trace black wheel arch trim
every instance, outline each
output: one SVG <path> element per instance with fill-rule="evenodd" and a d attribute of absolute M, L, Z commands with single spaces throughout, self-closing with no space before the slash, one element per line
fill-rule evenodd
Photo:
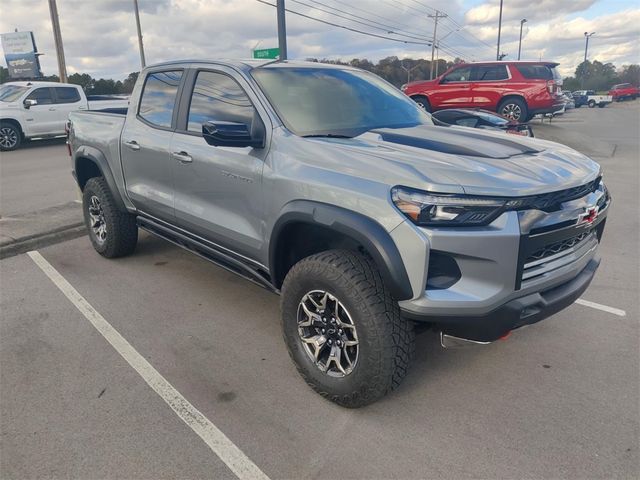
<path fill-rule="evenodd" d="M 281 239 L 280 234 L 286 226 L 292 223 L 299 222 L 319 225 L 347 236 L 358 242 L 371 255 L 392 295 L 397 300 L 405 300 L 413 298 L 413 290 L 400 253 L 395 243 L 388 232 L 379 223 L 359 213 L 340 207 L 319 202 L 303 200 L 297 200 L 291 202 L 284 207 L 272 230 L 269 246 L 269 269 L 274 282 L 284 278 L 283 272 L 278 271 L 279 266 L 277 261 L 278 243 Z"/>
<path fill-rule="evenodd" d="M 80 159 L 86 159 L 92 161 L 100 171 L 105 179 L 116 203 L 117 207 L 123 211 L 127 211 L 127 210 L 120 191 L 118 187 L 107 159 L 98 149 L 88 146 L 81 146 L 74 152 L 73 161 L 74 169 L 72 173 L 78 185 L 82 189 L 78 175 L 78 163 Z"/>

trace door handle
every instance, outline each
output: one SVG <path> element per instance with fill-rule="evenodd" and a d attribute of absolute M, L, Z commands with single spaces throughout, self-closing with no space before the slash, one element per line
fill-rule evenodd
<path fill-rule="evenodd" d="M 141 147 L 140 146 L 135 140 L 130 140 L 132 141 L 128 141 L 124 142 L 124 146 L 125 145 L 130 148 L 130 149 L 135 151 L 140 150 Z"/>
<path fill-rule="evenodd" d="M 56 111 L 56 108 L 52 107 L 51 108 L 50 106 L 49 111 Z"/>
<path fill-rule="evenodd" d="M 193 160 L 191 156 L 186 152 L 182 151 L 178 152 L 173 152 L 172 154 L 173 158 L 179 161 L 184 164 L 185 163 L 189 163 L 193 162 Z"/>

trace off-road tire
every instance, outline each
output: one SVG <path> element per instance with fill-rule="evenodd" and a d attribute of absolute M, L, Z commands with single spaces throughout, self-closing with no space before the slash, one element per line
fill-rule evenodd
<path fill-rule="evenodd" d="M 10 137 L 10 142 L 8 138 L 6 146 L 4 142 L 0 143 L 0 151 L 11 151 L 15 150 L 19 148 L 22 142 L 22 133 L 20 129 L 14 123 L 2 122 L 0 125 L 0 135 Z"/>
<path fill-rule="evenodd" d="M 529 114 L 527 105 L 525 101 L 519 98 L 511 97 L 513 98 L 508 98 L 500 102 L 497 111 L 498 114 L 522 123 L 529 121 Z M 514 113 L 519 110 L 519 116 L 516 118 L 508 115 L 512 112 Z"/>
<path fill-rule="evenodd" d="M 344 407 L 353 408 L 361 407 L 376 401 L 398 386 L 406 375 L 414 349 L 415 335 L 412 322 L 401 317 L 398 304 L 392 297 L 373 261 L 362 255 L 346 250 L 330 250 L 304 258 L 293 266 L 286 276 L 282 289 L 281 304 L 284 339 L 291 357 L 304 380 L 320 395 Z M 329 292 L 342 302 L 351 315 L 359 337 L 359 349 L 358 359 L 351 373 L 341 378 L 332 377 L 321 371 L 306 352 L 298 332 L 298 305 L 306 293 L 319 289 Z"/>
<path fill-rule="evenodd" d="M 430 113 L 432 112 L 432 108 L 429 101 L 427 97 L 419 95 L 410 98 L 412 99 L 412 100 L 427 112 Z"/>
<path fill-rule="evenodd" d="M 135 249 L 138 237 L 138 229 L 135 216 L 119 209 L 105 179 L 101 177 L 93 177 L 88 180 L 83 191 L 83 210 L 85 223 L 87 227 L 89 237 L 94 248 L 98 253 L 107 258 L 113 258 L 125 256 L 131 254 Z M 103 213 L 106 230 L 106 239 L 100 244 L 92 228 L 89 213 L 89 206 L 92 196 L 98 197 Z"/>

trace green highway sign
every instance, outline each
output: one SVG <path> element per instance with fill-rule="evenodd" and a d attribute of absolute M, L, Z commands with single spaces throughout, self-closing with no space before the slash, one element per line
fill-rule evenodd
<path fill-rule="evenodd" d="M 279 58 L 279 48 L 271 48 L 267 49 L 259 49 L 253 50 L 253 59 L 275 59 Z"/>

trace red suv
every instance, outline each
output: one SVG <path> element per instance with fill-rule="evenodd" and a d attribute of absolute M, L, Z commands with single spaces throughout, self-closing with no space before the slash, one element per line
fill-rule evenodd
<path fill-rule="evenodd" d="M 480 108 L 494 111 L 513 120 L 527 121 L 537 114 L 552 113 L 561 109 L 564 104 L 561 95 L 562 80 L 555 68 L 559 64 L 552 62 L 490 62 L 459 64 L 454 66 L 434 80 L 412 82 L 403 86 L 401 90 L 429 112 L 449 108 Z"/>
<path fill-rule="evenodd" d="M 626 98 L 634 99 L 640 96 L 640 89 L 628 83 L 614 85 L 609 92 L 609 93 L 614 101 L 620 101 Z"/>

